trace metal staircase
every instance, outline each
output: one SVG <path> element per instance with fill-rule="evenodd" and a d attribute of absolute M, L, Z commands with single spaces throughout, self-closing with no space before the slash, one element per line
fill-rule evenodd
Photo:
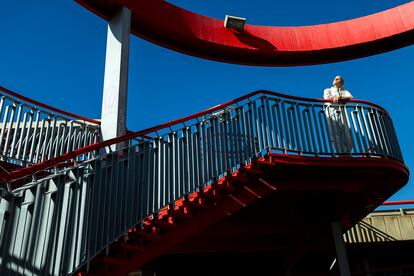
<path fill-rule="evenodd" d="M 187 228 L 193 232 L 223 218 L 226 214 L 214 210 L 225 208 L 229 214 L 271 193 L 277 188 L 259 177 L 273 163 L 278 162 L 275 157 L 296 155 L 298 159 L 313 158 L 327 160 L 362 160 L 369 159 L 388 160 L 404 167 L 402 156 L 390 116 L 383 108 L 364 101 L 354 100 L 339 105 L 319 100 L 288 96 L 268 91 L 256 91 L 245 96 L 196 114 L 148 129 L 99 143 L 98 128 L 86 122 L 75 121 L 49 113 L 45 115 L 33 107 L 26 107 L 26 113 L 17 100 L 11 102 L 4 112 L 3 124 L 0 147 L 5 161 L 15 160 L 31 166 L 1 173 L 0 226 L 0 275 L 66 275 L 78 272 L 100 275 L 111 274 L 121 275 L 133 271 L 160 254 L 170 245 L 186 239 L 180 227 Z M 124 150 L 110 151 L 110 145 L 123 144 Z M 21 126 L 17 118 L 25 118 Z M 250 181 L 253 174 L 257 182 Z"/>

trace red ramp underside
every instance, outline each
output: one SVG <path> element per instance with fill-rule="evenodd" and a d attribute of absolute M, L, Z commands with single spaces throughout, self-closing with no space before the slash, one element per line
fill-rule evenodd
<path fill-rule="evenodd" d="M 408 179 L 408 169 L 398 161 L 375 158 L 321 158 L 268 154 L 216 183 L 205 188 L 203 192 L 194 193 L 187 199 L 179 200 L 174 208 L 164 208 L 158 217 L 151 217 L 145 221 L 143 229 L 132 229 L 124 241 L 119 241 L 112 245 L 109 256 L 99 256 L 93 261 L 91 273 L 99 275 L 107 274 L 116 275 L 123 275 L 142 267 L 164 254 L 204 254 L 213 252 L 217 254 L 229 252 L 248 253 L 270 250 L 283 249 L 283 255 L 291 262 L 302 262 L 305 256 L 325 256 L 329 239 L 329 223 L 334 220 L 340 220 L 345 231 L 369 213 L 404 185 Z"/>

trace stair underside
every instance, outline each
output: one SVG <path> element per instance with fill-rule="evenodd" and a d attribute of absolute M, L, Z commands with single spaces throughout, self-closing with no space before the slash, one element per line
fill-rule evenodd
<path fill-rule="evenodd" d="M 104 275 L 125 275 L 140 268 L 164 254 L 243 252 L 257 252 L 282 248 L 285 253 L 296 258 L 322 250 L 321 245 L 329 234 L 329 223 L 334 220 L 341 221 L 345 230 L 351 227 L 404 185 L 408 178 L 408 172 L 405 166 L 395 161 L 376 158 L 317 158 L 270 154 L 255 161 L 234 173 L 205 188 L 202 192 L 194 193 L 185 199 L 178 200 L 175 206 L 166 207 L 158 215 L 148 218 L 143 225 L 132 229 L 123 241 L 118 241 L 110 246 L 109 253 L 98 256 L 92 261 L 89 274 Z"/>

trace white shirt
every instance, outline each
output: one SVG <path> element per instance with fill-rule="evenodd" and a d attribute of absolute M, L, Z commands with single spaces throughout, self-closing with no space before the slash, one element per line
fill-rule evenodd
<path fill-rule="evenodd" d="M 341 99 L 352 99 L 353 97 L 351 93 L 347 90 L 343 88 L 338 88 L 332 87 L 324 90 L 324 99 L 332 99 L 338 96 Z"/>

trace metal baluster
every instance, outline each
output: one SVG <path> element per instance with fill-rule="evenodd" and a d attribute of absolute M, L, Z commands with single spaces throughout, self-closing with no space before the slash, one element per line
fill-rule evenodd
<path fill-rule="evenodd" d="M 381 119 L 379 117 L 378 111 L 379 110 L 375 109 L 373 111 L 373 116 L 376 123 L 379 138 L 382 143 L 382 146 L 386 155 L 388 155 L 390 154 L 390 150 L 388 146 L 389 144 L 387 139 L 386 138 L 385 131 L 381 123 Z"/>
<path fill-rule="evenodd" d="M 161 177 L 162 151 L 162 138 L 158 136 L 155 140 L 156 144 L 155 173 L 154 182 L 155 180 L 154 187 L 154 211 L 156 211 L 160 209 L 160 193 Z"/>
<path fill-rule="evenodd" d="M 215 168 L 214 163 L 214 134 L 213 130 L 214 126 L 214 119 L 212 118 L 211 117 L 209 121 L 208 136 L 208 152 L 209 176 L 207 181 L 208 181 L 215 176 L 214 171 L 215 173 L 214 166 Z"/>
<path fill-rule="evenodd" d="M 138 188 L 139 187 L 137 179 L 140 172 L 139 170 L 138 157 L 139 156 L 138 147 L 134 145 L 125 150 L 127 157 L 125 161 L 124 178 L 124 185 L 125 185 L 123 198 L 125 199 L 124 207 L 125 207 L 122 218 L 122 221 L 124 225 L 120 230 L 121 234 L 125 234 L 124 238 L 127 238 L 128 234 L 125 231 L 125 229 L 129 229 L 136 224 L 136 209 L 134 203 L 138 202 L 140 192 Z"/>
<path fill-rule="evenodd" d="M 192 148 L 191 153 L 192 151 L 192 180 L 190 188 L 190 191 L 194 191 L 198 186 L 199 188 L 199 178 L 198 171 L 199 173 L 198 167 L 199 169 L 198 160 L 198 153 L 199 155 L 197 143 L 198 145 L 198 137 L 197 126 L 196 124 L 194 132 L 192 134 Z"/>
<path fill-rule="evenodd" d="M 248 154 L 249 158 L 252 158 L 255 154 L 255 140 L 253 132 L 253 124 L 251 107 L 251 103 L 248 104 L 248 109 L 246 112 L 247 116 L 246 116 L 247 136 Z"/>
<path fill-rule="evenodd" d="M 259 112 L 259 120 L 260 132 L 259 132 L 261 137 L 262 145 L 260 149 L 262 150 L 268 147 L 269 145 L 268 137 L 266 132 L 267 124 L 265 112 L 264 98 L 261 98 L 261 103 L 259 107 L 258 114 Z"/>
<path fill-rule="evenodd" d="M 348 109 L 346 105 L 344 105 L 346 104 L 342 105 L 341 110 L 345 116 L 341 118 L 346 121 L 344 122 L 343 123 L 343 130 L 345 131 L 345 135 L 347 142 L 345 143 L 351 143 L 349 146 L 348 144 L 346 145 L 351 147 L 346 150 L 350 151 L 347 153 L 351 153 L 353 148 L 355 153 L 355 141 L 353 132 L 353 128 L 351 128 L 348 112 Z"/>
<path fill-rule="evenodd" d="M 355 135 L 355 139 L 357 142 L 358 148 L 358 152 L 362 153 L 366 147 L 363 147 L 362 144 L 362 139 L 360 131 L 359 132 L 357 122 L 354 115 L 358 112 L 355 110 L 351 112 L 351 115 L 352 123 Z"/>
<path fill-rule="evenodd" d="M 269 102 L 270 99 L 267 96 L 264 103 L 265 105 L 264 111 L 265 113 L 264 119 L 265 117 L 265 123 L 267 136 L 268 142 L 268 147 L 275 147 L 276 143 L 275 142 L 274 130 L 273 127 L 271 110 Z"/>
<path fill-rule="evenodd" d="M 223 170 L 224 164 L 223 166 L 222 157 L 222 146 L 223 142 L 222 137 L 222 129 L 221 124 L 222 126 L 222 121 L 225 121 L 226 119 L 226 113 L 223 113 L 219 119 L 217 119 L 216 126 L 215 125 L 216 133 L 216 140 L 215 138 L 216 144 L 216 153 L 217 171 L 219 175 Z"/>
<path fill-rule="evenodd" d="M 256 101 L 255 99 L 252 103 L 252 112 L 254 123 L 252 124 L 252 128 L 254 135 L 254 140 L 256 145 L 257 142 L 257 148 L 255 145 L 254 149 L 255 148 L 254 152 L 256 153 L 260 152 L 263 148 L 260 137 L 260 124 L 258 116 L 258 111 L 256 103 Z"/>
<path fill-rule="evenodd" d="M 241 120 L 242 136 L 243 156 L 243 164 L 247 164 L 245 163 L 248 162 L 248 158 L 250 157 L 249 152 L 249 148 L 248 135 L 249 137 L 248 130 L 247 119 L 246 112 L 244 106 L 240 106 L 239 108 L 239 112 Z"/>
<path fill-rule="evenodd" d="M 279 131 L 281 142 L 281 149 L 283 149 L 283 153 L 287 153 L 288 146 L 289 144 L 288 139 L 288 135 L 286 126 L 285 115 L 283 115 L 281 113 L 280 100 L 278 99 L 275 104 L 276 113 L 277 115 L 277 119 Z M 282 106 L 283 114 L 284 114 L 284 111 L 283 104 L 282 102 Z"/>
<path fill-rule="evenodd" d="M 221 136 L 220 134 L 221 146 L 220 148 L 222 169 L 223 172 L 228 170 L 229 169 L 227 157 L 227 144 L 226 144 L 228 139 L 227 138 L 227 133 L 226 128 L 227 120 L 225 120 L 219 123 Z"/>
<path fill-rule="evenodd" d="M 245 114 L 246 134 L 246 149 L 248 158 L 252 158 L 254 154 L 254 140 L 252 134 L 252 123 L 251 116 L 250 105 L 247 105 L 247 111 L 246 109 Z M 246 160 L 246 162 L 249 162 L 251 160 Z"/>
<path fill-rule="evenodd" d="M 361 136 L 362 143 L 365 149 L 361 150 L 362 153 L 367 152 L 365 153 L 369 154 L 370 141 L 364 130 L 364 126 L 362 123 L 361 118 L 361 114 L 363 117 L 363 112 L 356 106 L 355 108 L 357 121 L 358 125 L 359 132 Z"/>
<path fill-rule="evenodd" d="M 65 119 L 65 123 L 59 126 L 63 128 L 62 131 L 60 138 L 60 148 L 58 152 L 59 157 L 60 156 L 67 152 L 65 152 L 65 143 L 67 136 L 66 137 L 67 131 L 67 125 L 68 121 L 66 120 Z M 93 154 L 92 153 L 88 153 L 89 157 Z"/>
<path fill-rule="evenodd" d="M 175 187 L 177 182 L 176 177 L 177 174 L 176 169 L 176 162 L 177 158 L 176 153 L 177 155 L 176 146 L 177 146 L 176 139 L 176 132 L 170 132 L 169 135 L 169 144 L 170 150 L 169 148 L 170 153 L 169 164 L 170 167 L 169 172 L 169 179 L 168 202 L 170 202 L 176 199 L 175 194 Z"/>
<path fill-rule="evenodd" d="M 162 150 L 161 159 L 161 166 L 160 170 L 161 174 L 160 193 L 160 208 L 164 207 L 165 206 L 169 203 L 168 200 L 168 183 L 169 169 L 168 165 L 169 157 L 169 145 L 168 136 L 166 136 L 162 135 L 162 141 L 161 146 Z"/>
<path fill-rule="evenodd" d="M 374 147 L 374 143 L 373 139 L 371 135 L 372 131 L 372 129 L 370 129 L 367 123 L 366 114 L 366 113 L 363 107 L 361 107 L 361 111 L 360 113 L 362 117 L 363 121 L 364 128 L 366 133 L 367 133 L 368 139 L 369 144 L 371 153 L 376 153 Z"/>
<path fill-rule="evenodd" d="M 49 141 L 49 134 L 51 126 L 50 118 L 46 119 L 48 120 L 44 120 L 48 123 L 47 126 L 46 128 L 45 126 L 45 135 L 43 143 L 42 153 L 41 162 L 45 161 L 45 158 L 47 158 L 47 148 Z"/>
<path fill-rule="evenodd" d="M 14 129 L 14 133 L 10 149 L 10 155 L 11 157 L 15 157 L 16 154 L 15 153 L 16 147 L 15 149 L 17 138 L 18 137 L 19 137 L 18 133 L 21 132 L 21 127 L 20 129 L 21 123 L 21 115 L 23 107 L 23 105 L 22 104 L 18 104 L 18 109 L 15 126 Z"/>
<path fill-rule="evenodd" d="M 142 219 L 154 211 L 152 210 L 153 202 L 153 193 L 154 165 L 155 154 L 153 146 L 154 142 L 153 141 L 149 141 L 145 146 L 144 165 L 144 172 L 146 172 L 146 178 L 144 178 L 144 184 L 146 189 L 146 193 L 144 193 L 145 199 L 146 197 L 145 204 L 145 208 L 142 212 L 141 219 L 142 217 Z"/>
<path fill-rule="evenodd" d="M 138 167 L 137 172 L 138 172 L 137 176 L 137 185 L 138 195 L 136 203 L 136 215 L 137 213 L 136 222 L 142 222 L 147 213 L 148 207 L 148 185 L 150 184 L 149 177 L 149 165 L 148 142 L 145 141 L 138 143 L 138 158 L 137 163 Z"/>
<path fill-rule="evenodd" d="M 324 145 L 326 146 L 326 142 L 324 141 L 328 140 L 327 144 L 329 145 L 329 153 L 328 151 L 328 147 L 326 147 L 325 148 L 325 153 L 335 155 L 335 152 L 333 146 L 333 142 L 335 141 L 333 129 L 331 126 L 332 115 L 330 110 L 330 106 L 329 105 L 325 105 L 321 112 L 319 114 L 320 124 L 322 130 L 322 126 L 325 126 L 324 131 L 325 135 L 323 135 Z M 323 122 L 325 123 L 323 125 L 322 121 Z"/>
<path fill-rule="evenodd" d="M 203 185 L 207 183 L 209 174 L 209 170 L 210 170 L 208 162 L 209 158 L 208 153 L 209 153 L 208 146 L 208 125 L 206 130 L 206 123 L 208 123 L 208 121 L 206 120 L 204 120 L 201 125 L 202 129 L 202 134 L 201 132 L 202 138 L 202 148 L 203 154 L 202 158 L 203 166 Z"/>
<path fill-rule="evenodd" d="M 6 98 L 3 96 L 1 96 L 0 99 L 0 119 L 4 116 L 6 115 L 3 113 L 3 111 L 4 103 Z"/>
<path fill-rule="evenodd" d="M 177 131 L 173 131 L 172 133 L 173 137 L 174 153 L 174 159 L 173 163 L 174 169 L 174 180 L 173 178 L 174 183 L 172 189 L 172 197 L 174 198 L 178 198 L 179 196 L 179 189 L 181 178 L 180 180 L 181 170 L 181 161 L 180 142 Z"/>
<path fill-rule="evenodd" d="M 185 180 L 183 190 L 184 194 L 190 193 L 190 189 L 189 189 L 191 181 L 191 157 L 190 159 L 191 153 L 191 145 L 190 147 L 191 140 L 191 136 L 189 127 L 186 127 L 184 131 L 185 135 L 185 149 L 184 151 L 185 155 L 184 159 L 185 163 L 185 170 L 184 174 Z"/>
<path fill-rule="evenodd" d="M 294 104 L 290 103 L 290 107 L 287 109 L 288 125 L 289 131 L 292 144 L 293 147 L 290 149 L 300 151 L 298 143 L 298 139 L 296 131 L 297 129 L 297 125 L 295 120 L 294 119 L 295 114 L 293 105 Z"/>
<path fill-rule="evenodd" d="M 400 160 L 399 151 L 398 142 L 396 139 L 395 133 L 393 131 L 392 124 L 391 120 L 385 112 L 381 117 L 382 117 L 383 123 L 387 133 L 391 149 L 392 149 L 392 157 L 393 157 Z"/>
<path fill-rule="evenodd" d="M 220 121 L 217 117 L 214 123 L 214 129 L 213 127 L 214 133 L 214 156 L 215 168 L 215 172 L 214 177 L 216 178 L 220 175 L 221 171 L 220 162 L 221 158 L 220 157 L 220 142 L 221 144 L 220 137 L 220 130 L 219 132 L 220 126 Z"/>
<path fill-rule="evenodd" d="M 375 150 L 377 154 L 378 153 L 383 154 L 383 146 L 378 136 L 378 130 L 373 119 L 373 113 L 371 108 L 367 114 L 368 116 L 368 120 L 370 127 L 371 132 L 376 148 Z"/>
<path fill-rule="evenodd" d="M 396 133 L 393 122 L 392 122 L 391 118 L 388 117 L 389 121 L 389 125 L 390 131 L 392 134 L 397 153 L 398 153 L 397 158 L 398 159 L 403 162 L 404 161 L 403 158 L 399 143 L 398 144 L 398 139 Z"/>
<path fill-rule="evenodd" d="M 72 149 L 73 133 L 74 125 L 73 127 L 74 121 L 72 121 L 74 120 L 70 121 L 70 124 L 68 134 L 68 140 L 66 152 L 70 152 Z"/>
<path fill-rule="evenodd" d="M 203 168 L 201 156 L 202 156 L 201 143 L 201 131 L 200 127 L 201 123 L 198 122 L 196 125 L 195 140 L 195 145 L 196 161 L 197 165 L 196 166 L 197 170 L 196 177 L 197 181 L 196 186 L 199 187 L 203 184 L 202 179 L 203 177 L 202 172 Z"/>
<path fill-rule="evenodd" d="M 180 156 L 180 180 L 178 190 L 178 196 L 180 197 L 184 195 L 185 193 L 184 189 L 185 185 L 186 177 L 186 160 L 185 151 L 186 147 L 185 134 L 185 129 L 182 129 L 181 132 L 182 136 L 180 140 L 180 148 L 179 152 Z"/>
<path fill-rule="evenodd" d="M 305 135 L 305 139 L 302 138 L 304 151 L 316 153 L 316 151 L 313 138 L 311 134 L 312 132 L 312 127 L 309 126 L 313 124 L 309 121 L 309 109 L 307 105 L 306 105 L 304 109 L 302 111 L 302 116 L 303 128 Z"/>
<path fill-rule="evenodd" d="M 29 118 L 29 122 L 28 123 L 29 127 L 27 128 L 26 135 L 24 141 L 24 146 L 22 155 L 22 159 L 26 161 L 27 161 L 28 157 L 28 147 L 29 145 L 31 132 L 33 119 L 33 113 L 31 112 L 29 113 L 28 114 Z"/>
<path fill-rule="evenodd" d="M 3 145 L 4 143 L 4 138 L 5 132 L 8 132 L 7 127 L 7 123 L 9 115 L 9 110 L 10 106 L 6 106 L 5 111 L 5 112 L 2 125 L 3 127 L 1 128 L 0 137 L 0 148 L 1 152 L 4 152 L 5 149 Z"/>
<path fill-rule="evenodd" d="M 235 143 L 234 138 L 233 123 L 233 119 L 231 118 L 229 118 L 227 127 L 228 135 L 228 145 L 229 165 L 229 169 L 230 169 L 234 166 L 235 160 Z"/>
<path fill-rule="evenodd" d="M 52 150 L 52 157 L 60 156 L 59 147 L 60 149 L 61 132 L 61 128 L 62 122 L 59 122 L 59 125 L 57 125 L 57 132 L 55 140 L 56 140 L 54 152 L 54 154 Z"/>
<path fill-rule="evenodd" d="M 119 177 L 118 177 L 120 169 L 119 166 L 119 158 L 118 152 L 113 152 L 111 155 L 111 164 L 110 177 L 108 177 L 108 198 L 107 203 L 108 207 L 108 216 L 105 220 L 107 227 L 107 234 L 104 241 L 105 241 L 104 246 L 108 244 L 112 239 L 115 235 L 116 226 L 117 222 L 117 213 L 119 208 L 116 204 L 118 200 L 119 191 L 117 185 L 114 185 L 114 183 L 119 183 Z M 122 185 L 122 183 L 119 184 Z"/>
<path fill-rule="evenodd" d="M 395 147 L 394 142 L 392 139 L 392 134 L 390 133 L 390 129 L 388 124 L 387 121 L 387 116 L 385 113 L 381 112 L 381 114 L 379 114 L 380 123 L 384 131 L 384 133 L 387 143 L 389 150 L 389 155 L 395 158 L 397 155 L 397 153 Z"/>
<path fill-rule="evenodd" d="M 259 139 L 258 134 L 257 123 L 257 119 L 255 115 L 257 115 L 257 110 L 255 105 L 254 102 L 251 102 L 250 117 L 250 125 L 251 137 L 252 153 L 252 157 L 257 155 L 259 153 L 260 149 Z"/>
<path fill-rule="evenodd" d="M 301 104 L 296 102 L 292 106 L 292 116 L 294 123 L 295 127 L 294 131 L 296 139 L 297 146 L 297 150 L 298 148 L 300 155 L 305 150 L 305 146 L 303 134 L 302 120 L 300 114 L 300 110 Z"/>
<path fill-rule="evenodd" d="M 288 123 L 287 118 L 285 103 L 282 99 L 281 104 L 281 109 L 282 117 L 284 128 L 286 140 L 286 145 L 285 150 L 289 150 L 294 149 L 292 146 L 292 141 L 293 137 L 290 136 L 290 132 Z"/>
<path fill-rule="evenodd" d="M 46 158 L 51 159 L 49 158 L 53 157 L 53 142 L 55 139 L 56 124 L 57 118 L 56 116 L 52 115 L 51 118 L 52 118 L 51 121 L 50 140 L 48 142 L 50 145 L 48 152 L 48 157 Z"/>
<path fill-rule="evenodd" d="M 44 154 L 40 151 L 42 151 L 42 144 L 43 136 L 43 131 L 45 128 L 45 119 L 42 119 L 42 121 L 39 134 L 39 138 L 37 142 L 36 151 L 36 156 L 33 162 L 36 163 L 41 160 L 41 155 Z M 21 138 L 20 141 L 20 143 L 22 142 L 23 138 Z M 26 115 L 24 119 L 24 123 L 25 125 L 25 121 Z M 19 144 L 19 149 L 21 145 L 21 144 Z M 40 110 L 39 112 L 39 117 L 40 115 Z M 20 148 L 18 151 L 20 152 Z"/>
<path fill-rule="evenodd" d="M 14 127 L 13 129 L 13 124 L 15 113 L 16 106 L 14 102 L 13 105 L 10 106 L 11 109 L 11 113 L 10 118 L 8 123 L 8 127 L 5 125 L 3 125 L 3 129 L 5 127 L 7 130 L 7 134 L 5 139 L 5 143 L 3 151 L 3 155 L 8 156 L 9 150 L 10 136 L 13 131 L 15 131 Z"/>
<path fill-rule="evenodd" d="M 313 123 L 314 127 L 310 127 L 314 130 L 316 138 L 318 138 L 314 140 L 317 141 L 317 148 L 318 148 L 317 152 L 318 154 L 325 151 L 323 146 L 324 146 L 322 141 L 324 141 L 322 135 L 323 135 L 321 131 L 322 125 L 320 125 L 320 119 L 318 122 L 318 118 L 316 114 L 315 107 L 312 103 L 311 107 L 312 113 L 312 117 L 310 120 L 311 124 L 313 120 Z"/>
<path fill-rule="evenodd" d="M 236 109 L 236 130 L 235 130 L 237 134 L 237 143 L 238 147 L 237 151 L 238 155 L 237 165 L 241 164 L 246 158 L 244 155 L 243 142 L 243 133 L 241 128 L 242 124 L 240 109 Z"/>
<path fill-rule="evenodd" d="M 234 144 L 234 152 L 235 158 L 233 166 L 234 167 L 241 163 L 240 158 L 240 149 L 239 136 L 238 127 L 239 121 L 238 123 L 238 118 L 237 113 L 233 118 L 233 126 Z"/>
<path fill-rule="evenodd" d="M 34 164 L 34 159 L 35 149 L 37 146 L 35 147 L 35 144 L 36 146 L 39 142 L 37 141 L 40 140 L 40 135 L 38 140 L 37 135 L 36 137 L 39 126 L 40 112 L 39 110 L 36 110 L 36 117 L 32 136 L 32 140 L 30 148 L 30 152 L 28 160 L 28 162 L 33 162 Z M 33 109 L 30 111 L 34 114 L 35 109 Z M 20 136 L 20 141 L 22 138 L 22 133 Z M 38 152 L 36 152 L 36 157 L 38 154 Z M 23 125 L 22 130 L 24 127 Z"/>

